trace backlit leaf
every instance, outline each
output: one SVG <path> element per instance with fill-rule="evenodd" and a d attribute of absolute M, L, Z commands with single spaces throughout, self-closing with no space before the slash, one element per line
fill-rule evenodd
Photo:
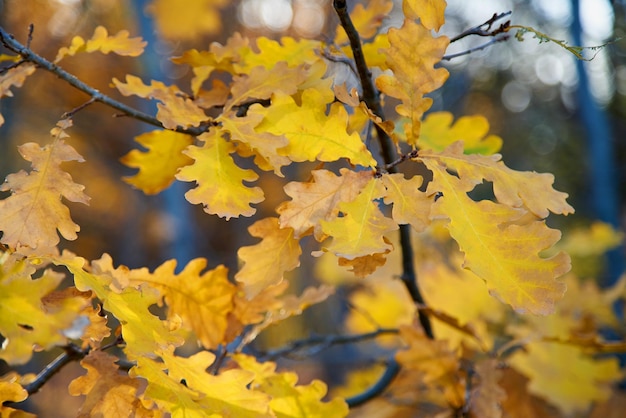
<path fill-rule="evenodd" d="M 83 193 L 84 187 L 74 182 L 69 174 L 60 168 L 61 163 L 69 161 L 85 161 L 70 145 L 66 144 L 62 138 L 67 136 L 62 129 L 72 126 L 61 120 L 53 132 L 55 136 L 53 142 L 43 147 L 34 143 L 25 143 L 18 148 L 23 158 L 31 163 L 32 171 L 28 173 L 24 171 L 8 175 L 5 182 L 0 187 L 0 191 L 12 191 L 11 196 L 0 201 L 0 230 L 4 233 L 0 241 L 10 247 L 25 246 L 32 248 L 57 246 L 59 240 L 57 231 L 68 240 L 75 240 L 80 227 L 72 221 L 67 207 L 61 201 L 61 197 L 73 202 L 88 204 L 90 198 Z"/>
<path fill-rule="evenodd" d="M 129 38 L 129 32 L 125 30 L 120 31 L 115 35 L 109 37 L 107 29 L 99 25 L 95 30 L 92 38 L 86 41 L 81 36 L 75 36 L 72 40 L 70 47 L 63 47 L 58 52 L 54 62 L 57 63 L 67 56 L 73 56 L 79 53 L 84 52 L 91 53 L 97 51 L 107 54 L 113 52 L 119 55 L 135 57 L 141 55 L 147 43 L 140 38 Z"/>
<path fill-rule="evenodd" d="M 13 95 L 10 88 L 14 86 L 18 88 L 22 86 L 27 77 L 33 74 L 37 67 L 31 63 L 26 62 L 16 67 L 12 68 L 1 74 L 0 75 L 0 97 L 12 97 Z"/>
<path fill-rule="evenodd" d="M 423 183 L 423 178 L 420 176 L 415 176 L 409 179 L 405 179 L 403 174 L 398 173 L 383 175 L 382 179 L 386 189 L 384 200 L 385 204 L 393 204 L 392 218 L 399 224 L 410 224 L 416 231 L 420 232 L 424 230 L 430 222 L 429 218 L 430 208 L 433 202 L 432 196 L 429 196 L 419 190 Z"/>
<path fill-rule="evenodd" d="M 244 285 L 244 290 L 248 298 L 255 296 L 268 286 L 280 283 L 283 279 L 284 273 L 292 270 L 300 265 L 301 250 L 298 240 L 294 238 L 294 234 L 292 228 L 279 228 L 278 218 L 266 218 L 256 222 L 248 228 L 250 235 L 263 239 L 258 244 L 239 248 L 238 256 L 245 264 L 236 275 L 235 279 Z"/>
<path fill-rule="evenodd" d="M 419 19 L 421 24 L 426 28 L 438 31 L 445 21 L 444 13 L 447 5 L 445 0 L 403 0 L 402 5 L 405 17 L 409 19 Z"/>
<path fill-rule="evenodd" d="M 156 194 L 168 187 L 175 179 L 175 175 L 179 168 L 189 164 L 193 161 L 187 156 L 183 154 L 183 150 L 193 142 L 193 138 L 188 135 L 166 130 L 158 130 L 138 135 L 134 140 L 147 149 L 146 153 L 136 149 L 132 150 L 121 159 L 122 163 L 132 168 L 139 168 L 139 172 L 135 176 L 123 178 L 126 182 L 135 186 L 147 194 Z"/>
<path fill-rule="evenodd" d="M 237 166 L 230 155 L 234 150 L 233 144 L 225 140 L 218 129 L 213 129 L 197 138 L 205 142 L 202 146 L 191 146 L 186 149 L 185 154 L 193 159 L 194 163 L 181 168 L 176 176 L 179 181 L 196 182 L 197 187 L 185 193 L 185 197 L 190 203 L 203 205 L 205 212 L 229 219 L 233 217 L 246 216 L 251 216 L 257 211 L 249 205 L 265 200 L 263 192 L 259 187 L 248 187 L 242 183 L 256 180 L 258 176 L 254 171 Z"/>
<path fill-rule="evenodd" d="M 189 40 L 196 38 L 202 35 L 218 33 L 222 27 L 222 20 L 219 9 L 227 5 L 227 0 L 152 0 L 146 8 L 146 11 L 153 16 L 159 33 L 165 39 L 174 41 Z"/>

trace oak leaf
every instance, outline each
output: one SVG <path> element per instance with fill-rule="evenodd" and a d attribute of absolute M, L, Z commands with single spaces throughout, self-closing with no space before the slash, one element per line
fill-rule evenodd
<path fill-rule="evenodd" d="M 86 41 L 80 36 L 76 36 L 72 39 L 70 47 L 62 47 L 58 52 L 54 62 L 57 63 L 67 56 L 73 56 L 79 53 L 84 52 L 91 53 L 97 51 L 107 54 L 113 52 L 119 55 L 135 57 L 141 55 L 147 43 L 140 38 L 129 38 L 129 31 L 123 30 L 113 36 L 109 36 L 107 29 L 99 25 L 95 30 L 93 35 L 90 39 Z"/>
<path fill-rule="evenodd" d="M 337 216 L 339 210 L 338 206 L 341 201 L 353 201 L 371 178 L 371 173 L 366 171 L 357 172 L 342 168 L 339 177 L 329 170 L 313 170 L 311 174 L 314 181 L 308 182 L 291 182 L 284 186 L 285 193 L 293 199 L 282 204 L 276 209 L 280 216 L 280 227 L 291 227 L 294 231 L 294 236 L 298 238 L 304 236 L 313 228 L 315 237 L 319 240 L 323 239 L 323 235 L 320 220 L 330 220 Z"/>
<path fill-rule="evenodd" d="M 193 161 L 187 156 L 183 154 L 183 150 L 193 143 L 193 138 L 188 135 L 166 130 L 158 130 L 138 135 L 134 140 L 147 149 L 146 153 L 136 149 L 132 150 L 121 159 L 122 163 L 132 168 L 138 168 L 139 172 L 133 176 L 123 178 L 126 182 L 136 187 L 147 194 L 156 194 L 168 187 L 175 179 L 175 175 L 179 168 L 189 164 Z"/>
<path fill-rule="evenodd" d="M 438 32 L 440 28 L 445 22 L 445 18 L 444 13 L 447 5 L 445 0 L 403 0 L 402 6 L 405 18 L 412 19 L 418 19 L 423 26 L 428 29 L 433 29 Z"/>
<path fill-rule="evenodd" d="M 186 0 L 184 5 L 176 1 L 164 0 L 152 0 L 146 8 L 146 12 L 153 16 L 156 24 L 157 30 L 162 37 L 168 40 L 176 41 L 191 40 L 203 35 L 219 33 L 222 27 L 222 20 L 219 9 L 227 5 L 227 0 Z"/>
<path fill-rule="evenodd" d="M 276 364 L 272 362 L 258 363 L 253 357 L 242 354 L 237 354 L 232 357 L 241 368 L 254 373 L 254 378 L 251 384 L 252 388 L 257 389 L 271 396 L 270 407 L 276 417 L 285 418 L 310 418 L 343 417 L 348 415 L 348 407 L 344 400 L 337 398 L 327 401 L 321 401 L 327 392 L 326 384 L 318 380 L 313 380 L 309 385 L 297 385 L 298 376 L 292 372 L 276 373 Z"/>
<path fill-rule="evenodd" d="M 205 212 L 229 219 L 233 217 L 246 216 L 251 216 L 257 211 L 249 205 L 265 200 L 263 192 L 259 187 L 249 187 L 243 184 L 243 181 L 250 182 L 255 180 L 259 177 L 254 171 L 237 166 L 230 155 L 234 150 L 234 145 L 224 139 L 220 130 L 216 128 L 202 135 L 197 138 L 205 143 L 201 146 L 191 146 L 186 149 L 185 154 L 195 160 L 193 164 L 182 167 L 176 176 L 179 181 L 196 182 L 197 187 L 185 193 L 185 197 L 190 203 L 203 205 Z"/>
<path fill-rule="evenodd" d="M 244 264 L 240 271 L 235 275 L 235 279 L 242 284 L 247 297 L 252 298 L 268 286 L 277 284 L 281 282 L 285 273 L 294 269 L 300 265 L 301 248 L 291 228 L 280 228 L 278 218 L 266 218 L 256 222 L 248 228 L 250 235 L 263 239 L 258 244 L 242 247 L 238 250 L 237 254 Z"/>
<path fill-rule="evenodd" d="M 214 349 L 224 342 L 227 325 L 227 318 L 234 308 L 233 298 L 237 290 L 235 286 L 228 281 L 227 270 L 225 266 L 219 266 L 214 269 L 201 273 L 206 267 L 206 259 L 198 258 L 189 262 L 179 274 L 175 274 L 176 264 L 175 260 L 166 261 L 151 274 L 144 269 L 131 271 L 129 275 L 132 283 L 146 283 L 160 291 L 168 307 L 168 318 L 173 319 L 174 315 L 180 316 L 183 328 L 193 330 L 196 336 L 205 348 Z"/>
<path fill-rule="evenodd" d="M 409 121 L 405 126 L 405 134 L 409 144 L 415 145 L 420 133 L 420 121 L 424 112 L 429 109 L 432 104 L 432 99 L 423 96 L 442 86 L 449 74 L 445 68 L 434 68 L 434 65 L 440 61 L 444 54 L 449 42 L 447 37 L 434 38 L 428 29 L 419 24 L 406 19 L 401 29 L 390 29 L 388 35 L 390 47 L 383 52 L 387 55 L 387 66 L 393 71 L 393 75 L 383 74 L 376 79 L 376 85 L 382 93 L 399 99 L 403 102 L 396 107 L 397 114 L 408 117 Z"/>
<path fill-rule="evenodd" d="M 60 121 L 53 133 L 55 137 L 52 143 L 43 147 L 34 143 L 27 143 L 17 147 L 24 159 L 31 162 L 32 171 L 28 173 L 24 171 L 8 175 L 5 182 L 0 187 L 0 191 L 12 191 L 11 196 L 0 201 L 0 230 L 4 232 L 1 242 L 12 248 L 23 246 L 33 248 L 57 246 L 59 240 L 57 229 L 64 238 L 74 241 L 80 228 L 70 217 L 69 210 L 61 201 L 62 197 L 70 201 L 88 204 L 90 198 L 83 193 L 84 186 L 74 183 L 70 175 L 60 168 L 61 163 L 68 161 L 84 161 L 81 155 L 61 139 L 66 136 L 63 130 L 71 125 L 66 121 Z"/>
<path fill-rule="evenodd" d="M 518 351 L 508 359 L 508 363 L 518 371 L 530 379 L 528 387 L 529 392 L 545 399 L 550 403 L 557 406 L 566 415 L 572 415 L 576 412 L 585 412 L 594 401 L 604 401 L 608 399 L 611 393 L 611 385 L 620 380 L 623 376 L 619 369 L 618 359 L 614 358 L 594 358 L 584 355 L 580 348 L 560 343 L 535 341 L 526 344 L 524 352 Z"/>
<path fill-rule="evenodd" d="M 474 154 L 491 155 L 499 151 L 502 145 L 502 139 L 496 135 L 487 135 L 489 130 L 489 124 L 486 118 L 480 115 L 472 116 L 464 116 L 458 119 L 453 123 L 453 115 L 449 112 L 433 112 L 428 114 L 422 123 L 420 135 L 417 145 L 420 149 L 433 150 L 438 152 L 442 151 L 457 141 L 463 141 L 463 149 L 466 154 Z"/>
<path fill-rule="evenodd" d="M 370 167 L 376 164 L 375 160 L 367 149 L 357 133 L 348 134 L 346 130 L 348 120 L 348 116 L 344 106 L 338 103 L 331 106 L 328 116 L 326 112 L 327 104 L 333 99 L 332 90 L 328 89 L 330 96 L 315 89 L 308 89 L 302 92 L 301 103 L 299 107 L 293 98 L 280 92 L 272 96 L 272 104 L 267 108 L 257 105 L 250 108 L 250 112 L 263 115 L 265 119 L 256 127 L 256 131 L 264 131 L 277 135 L 284 135 L 289 141 L 287 146 L 279 150 L 280 154 L 289 157 L 293 162 L 312 161 L 323 161 L 328 162 L 347 158 L 352 164 Z"/>
<path fill-rule="evenodd" d="M 398 229 L 398 225 L 391 219 L 384 216 L 380 210 L 375 200 L 380 198 L 386 193 L 382 181 L 373 177 L 363 188 L 358 196 L 350 202 L 339 202 L 338 209 L 343 216 L 339 216 L 329 221 L 320 220 L 324 234 L 330 236 L 333 240 L 323 250 L 334 253 L 338 257 L 344 258 L 349 260 L 378 253 L 385 253 L 392 250 L 393 246 L 384 238 L 385 234 Z"/>
<path fill-rule="evenodd" d="M 392 217 L 397 224 L 409 224 L 418 232 L 423 231 L 430 223 L 429 215 L 431 206 L 434 199 L 418 189 L 423 186 L 423 178 L 417 175 L 409 179 L 405 179 L 403 174 L 397 173 L 395 174 L 386 174 L 381 177 L 386 189 L 384 199 L 384 203 L 389 204 L 393 204 Z"/>
<path fill-rule="evenodd" d="M 264 37 L 258 37 L 255 41 L 258 52 L 254 52 L 251 48 L 240 48 L 241 60 L 233 65 L 236 72 L 245 74 L 248 73 L 257 66 L 262 66 L 269 70 L 273 69 L 276 64 L 280 62 L 286 62 L 289 67 L 299 66 L 303 64 L 311 65 L 322 60 L 317 51 L 320 49 L 320 41 L 305 39 L 295 39 L 291 37 L 282 37 L 279 42 L 275 40 Z"/>
<path fill-rule="evenodd" d="M 507 396 L 505 390 L 498 384 L 503 375 L 502 371 L 498 369 L 498 361 L 494 359 L 487 359 L 478 362 L 475 366 L 475 371 L 478 378 L 478 383 L 472 390 L 469 401 L 472 414 L 476 417 L 483 417 L 498 418 L 502 417 L 502 411 L 501 404 Z"/>
<path fill-rule="evenodd" d="M 0 403 L 9 402 L 20 402 L 26 400 L 28 397 L 28 393 L 22 386 L 19 382 L 19 376 L 16 372 L 11 372 L 7 374 L 0 377 Z M 4 410 L 5 406 L 4 405 L 1 407 L 3 416 L 4 416 Z"/>
<path fill-rule="evenodd" d="M 14 86 L 18 88 L 22 86 L 28 76 L 32 75 L 35 72 L 36 68 L 35 64 L 25 62 L 21 65 L 10 69 L 0 75 L 0 97 L 12 97 L 13 95 L 10 88 Z"/>
<path fill-rule="evenodd" d="M 500 386 L 505 390 L 506 396 L 502 402 L 502 408 L 507 417 L 514 418 L 525 418 L 529 417 L 542 418 L 553 418 L 559 415 L 558 410 L 554 407 L 550 405 L 543 399 L 528 392 L 528 379 L 514 369 L 508 368 L 503 370 L 503 377 L 500 382 Z"/>
<path fill-rule="evenodd" d="M 115 363 L 119 359 L 100 350 L 94 350 L 80 361 L 81 366 L 87 370 L 87 374 L 73 380 L 68 387 L 68 392 L 74 396 L 86 395 L 85 401 L 79 409 L 77 417 L 82 418 L 97 416 L 124 417 L 137 416 L 148 412 L 140 401 L 137 395 L 141 382 L 119 373 L 119 368 Z"/>

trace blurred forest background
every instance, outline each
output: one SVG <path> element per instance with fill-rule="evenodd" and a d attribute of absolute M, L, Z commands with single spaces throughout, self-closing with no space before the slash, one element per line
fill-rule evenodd
<path fill-rule="evenodd" d="M 554 173 L 557 189 L 568 193 L 577 214 L 558 220 L 558 227 L 571 230 L 592 220 L 602 220 L 622 229 L 625 220 L 626 176 L 626 0 L 448 0 L 447 22 L 440 32 L 450 37 L 488 20 L 493 14 L 512 10 L 511 23 L 532 27 L 572 45 L 594 46 L 614 41 L 602 49 L 583 51 L 586 57 L 596 56 L 589 62 L 577 61 L 573 55 L 551 43 L 540 43 L 528 33 L 522 43 L 513 37 L 483 50 L 443 63 L 450 71 L 450 79 L 436 95 L 433 110 L 449 110 L 456 116 L 483 114 L 489 121 L 492 133 L 502 136 L 504 161 L 514 169 Z M 104 93 L 154 114 L 155 106 L 120 96 L 110 85 L 111 78 L 123 79 L 127 73 L 138 75 L 145 81 L 155 79 L 184 87 L 191 74 L 186 66 L 177 66 L 168 59 L 192 48 L 204 51 L 214 41 L 222 43 L 236 31 L 248 37 L 264 36 L 277 39 L 285 35 L 329 40 L 338 23 L 330 0 L 243 0 L 239 1 L 113 0 L 0 0 L 0 24 L 22 42 L 26 41 L 29 23 L 35 24 L 31 49 L 51 60 L 60 47 L 69 45 L 75 34 L 89 39 L 97 25 L 105 26 L 111 35 L 123 29 L 150 42 L 140 60 L 96 53 L 63 60 L 63 68 Z M 178 183 L 157 196 L 146 196 L 121 180 L 134 172 L 118 160 L 136 146 L 132 137 L 153 129 L 136 121 L 114 115 L 114 111 L 99 103 L 82 110 L 74 119 L 75 127 L 69 130 L 71 144 L 85 157 L 87 164 L 73 164 L 67 168 L 77 183 L 84 184 L 91 199 L 91 206 L 71 205 L 72 217 L 81 227 L 78 241 L 66 243 L 66 247 L 91 260 L 107 251 L 117 263 L 133 267 L 155 267 L 167 259 L 176 258 L 181 266 L 195 257 L 207 257 L 210 266 L 225 264 L 233 273 L 237 267 L 237 248 L 256 242 L 246 231 L 251 222 L 246 218 L 223 221 L 184 201 L 183 193 L 191 185 Z M 6 120 L 0 131 L 0 179 L 27 166 L 15 148 L 23 142 L 48 142 L 48 133 L 62 114 L 86 102 L 89 98 L 48 73 L 40 70 L 28 79 L 24 88 L 14 89 L 16 97 L 2 98 L 0 108 Z M 623 247 L 612 252 L 604 269 L 595 266 L 582 274 L 592 275 L 605 284 L 612 283 L 623 270 Z M 259 180 L 276 191 L 257 207 L 261 215 L 274 216 L 277 204 L 286 198 L 282 190 L 285 180 L 266 173 Z M 292 321 L 288 333 L 277 334 L 272 346 L 309 333 L 312 328 Z M 450 45 L 450 54 L 473 48 L 490 39 L 469 37 Z M 313 326 L 315 332 L 342 332 L 336 320 L 335 326 Z M 331 71 L 343 71 L 348 83 L 351 76 L 342 65 L 330 65 Z M 320 314 L 315 307 L 310 315 L 322 315 L 315 322 L 333 317 L 333 312 Z M 312 370 L 311 375 L 328 379 L 327 371 Z M 165 25 L 175 13 L 180 15 L 177 25 Z M 383 24 L 388 27 L 396 22 L 393 12 Z M 302 279 L 295 286 L 302 289 L 306 284 Z M 218 11 L 205 5 L 220 4 Z M 168 14 L 167 22 L 158 18 Z M 77 364 L 74 373 L 82 374 Z M 66 382 L 58 389 L 66 391 Z"/>

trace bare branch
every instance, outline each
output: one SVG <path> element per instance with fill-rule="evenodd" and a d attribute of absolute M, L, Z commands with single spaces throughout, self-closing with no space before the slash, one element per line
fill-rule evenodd
<path fill-rule="evenodd" d="M 495 36 L 499 34 L 507 31 L 510 25 L 510 21 L 506 21 L 497 28 L 493 30 L 492 29 L 493 24 L 497 21 L 503 18 L 512 14 L 512 11 L 508 11 L 500 14 L 495 13 L 490 19 L 481 24 L 471 28 L 452 38 L 451 37 L 450 43 L 455 42 L 463 38 L 471 35 L 484 36 Z"/>
<path fill-rule="evenodd" d="M 83 350 L 78 346 L 73 344 L 69 344 L 63 348 L 65 351 L 43 369 L 32 382 L 23 387 L 30 395 L 38 392 L 44 384 L 48 381 L 66 365 L 74 361 L 80 360 L 86 356 L 89 352 L 89 348 Z"/>
<path fill-rule="evenodd" d="M 346 398 L 346 402 L 350 408 L 355 407 L 375 398 L 383 393 L 389 386 L 400 370 L 400 367 L 393 357 L 387 362 L 387 366 L 383 374 L 376 383 L 365 391 L 359 394 L 349 398 Z"/>
<path fill-rule="evenodd" d="M 505 41 L 509 39 L 509 34 L 505 34 L 494 38 L 488 42 L 473 48 L 460 52 L 443 56 L 441 60 L 445 60 L 449 61 L 455 58 L 466 55 L 485 49 L 490 46 L 496 44 L 496 43 Z"/>

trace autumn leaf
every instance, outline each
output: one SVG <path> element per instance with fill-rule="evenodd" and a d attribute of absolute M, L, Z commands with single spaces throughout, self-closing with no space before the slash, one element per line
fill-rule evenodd
<path fill-rule="evenodd" d="M 153 16 L 159 33 L 164 39 L 174 41 L 191 40 L 202 35 L 218 33 L 222 27 L 222 20 L 219 9 L 227 5 L 227 0 L 186 0 L 184 4 L 177 1 L 165 0 L 152 0 L 146 8 L 146 12 Z"/>
<path fill-rule="evenodd" d="M 84 162 L 83 158 L 71 146 L 66 144 L 62 138 L 67 136 L 63 130 L 72 125 L 66 121 L 61 121 L 53 131 L 54 139 L 52 143 L 43 147 L 34 143 L 27 143 L 17 147 L 24 159 L 31 162 L 32 171 L 28 173 L 24 171 L 8 175 L 5 182 L 0 187 L 0 191 L 12 191 L 11 195 L 0 202 L 0 230 L 4 232 L 1 242 L 13 248 L 24 246 L 33 248 L 44 247 L 54 247 L 59 241 L 57 229 L 65 239 L 75 240 L 80 227 L 71 220 L 69 210 L 61 201 L 62 196 L 70 201 L 88 204 L 90 198 L 83 193 L 84 186 L 74 183 L 70 175 L 60 168 L 61 162 L 72 161 Z"/>
<path fill-rule="evenodd" d="M 358 2 L 350 12 L 350 17 L 356 30 L 362 39 L 366 39 L 373 38 L 377 33 L 385 17 L 387 17 L 393 6 L 393 2 L 388 0 L 374 0 L 367 3 L 367 7 Z M 348 42 L 347 34 L 342 26 L 338 24 L 334 41 L 338 46 Z M 370 65 L 372 64 L 368 61 Z"/>
<path fill-rule="evenodd" d="M 84 402 L 80 408 L 77 417 L 109 416 L 124 417 L 137 416 L 148 412 L 143 405 L 137 395 L 141 382 L 119 373 L 119 368 L 115 363 L 119 358 L 98 350 L 93 350 L 79 363 L 88 371 L 86 375 L 76 378 L 69 384 L 68 391 L 73 396 L 87 395 Z"/>
<path fill-rule="evenodd" d="M 594 401 L 602 402 L 608 399 L 611 393 L 611 385 L 620 380 L 623 376 L 619 369 L 618 359 L 614 358 L 594 358 L 584 355 L 580 348 L 559 343 L 535 341 L 526 344 L 523 352 L 519 351 L 513 354 L 508 360 L 509 364 L 530 379 L 528 388 L 529 392 L 545 399 L 552 404 L 557 406 L 567 415 L 586 411 Z"/>
<path fill-rule="evenodd" d="M 349 202 L 340 202 L 338 208 L 343 215 L 328 221 L 321 219 L 322 231 L 333 239 L 323 250 L 333 253 L 338 256 L 349 260 L 378 253 L 385 253 L 392 250 L 393 246 L 384 239 L 384 235 L 399 228 L 393 220 L 384 216 L 375 201 L 385 194 L 383 183 L 378 179 L 372 178 L 355 199 Z"/>
<path fill-rule="evenodd" d="M 36 69 L 36 65 L 26 62 L 18 66 L 10 69 L 0 74 L 0 97 L 12 97 L 13 95 L 10 88 L 14 86 L 18 88 L 22 86 L 28 76 L 32 75 Z"/>
<path fill-rule="evenodd" d="M 438 32 L 445 21 L 444 13 L 447 5 L 445 0 L 403 0 L 402 6 L 405 18 L 412 19 L 419 19 L 420 23 L 427 29 L 433 29 Z"/>
<path fill-rule="evenodd" d="M 241 61 L 234 63 L 234 68 L 237 73 L 246 74 L 256 67 L 262 66 L 269 70 L 273 69 L 277 63 L 286 62 L 289 67 L 300 66 L 304 64 L 309 65 L 321 61 L 318 51 L 320 47 L 320 41 L 305 39 L 295 39 L 291 37 L 282 37 L 279 42 L 275 40 L 264 37 L 259 37 L 255 39 L 257 53 L 251 48 L 241 48 L 240 53 Z"/>
<path fill-rule="evenodd" d="M 193 164 L 182 167 L 176 176 L 179 181 L 196 182 L 197 187 L 185 193 L 185 197 L 191 204 L 203 204 L 205 212 L 229 219 L 233 217 L 246 216 L 251 216 L 257 211 L 249 205 L 264 201 L 263 191 L 258 187 L 249 187 L 243 184 L 243 181 L 250 182 L 255 180 L 259 177 L 254 171 L 237 166 L 230 155 L 234 150 L 234 145 L 226 140 L 221 136 L 222 132 L 217 128 L 197 137 L 205 143 L 201 146 L 190 146 L 184 153 L 194 160 Z"/>
<path fill-rule="evenodd" d="M 515 370 L 510 368 L 503 369 L 503 377 L 500 382 L 500 386 L 505 390 L 506 396 L 502 402 L 502 408 L 507 417 L 516 418 L 525 418 L 529 417 L 544 418 L 553 418 L 559 415 L 558 410 L 554 407 L 550 405 L 543 399 L 532 394 L 527 390 L 528 382 L 527 378 Z"/>
<path fill-rule="evenodd" d="M 502 409 L 501 405 L 503 401 L 507 397 L 504 389 L 498 384 L 503 375 L 502 371 L 498 369 L 498 361 L 494 359 L 487 359 L 479 362 L 475 365 L 475 371 L 479 382 L 474 387 L 469 401 L 472 413 L 476 417 L 483 417 L 498 418 L 502 417 Z"/>
<path fill-rule="evenodd" d="M 238 256 L 245 264 L 235 276 L 235 279 L 243 284 L 244 290 L 248 298 L 255 296 L 266 287 L 280 283 L 283 279 L 284 273 L 292 270 L 299 266 L 301 252 L 299 241 L 295 239 L 292 228 L 279 228 L 278 218 L 266 218 L 256 222 L 248 228 L 250 235 L 263 239 L 257 245 L 242 247 L 238 250 Z"/>
<path fill-rule="evenodd" d="M 329 89 L 331 95 L 327 97 L 315 89 L 308 89 L 302 92 L 302 103 L 299 107 L 293 98 L 280 92 L 272 96 L 272 104 L 267 108 L 257 105 L 251 107 L 249 112 L 263 115 L 265 119 L 256 128 L 257 132 L 262 131 L 285 136 L 289 142 L 287 146 L 279 150 L 280 154 L 289 157 L 293 162 L 312 161 L 334 161 L 344 158 L 348 159 L 351 163 L 369 167 L 377 164 L 357 133 L 348 134 L 346 130 L 348 118 L 345 108 L 340 104 L 332 105 L 327 116 L 326 111 L 327 105 L 334 97 Z"/>
<path fill-rule="evenodd" d="M 179 274 L 175 274 L 176 260 L 170 260 L 162 264 L 151 274 L 144 269 L 131 271 L 129 277 L 132 283 L 146 283 L 159 290 L 168 306 L 168 318 L 173 319 L 174 316 L 181 316 L 183 328 L 193 330 L 196 336 L 206 349 L 215 349 L 220 344 L 224 343 L 228 316 L 234 309 L 233 298 L 237 290 L 235 286 L 228 281 L 227 270 L 223 265 L 202 273 L 206 266 L 206 259 L 198 258 L 189 262 Z"/>
<path fill-rule="evenodd" d="M 276 373 L 276 364 L 271 362 L 259 363 L 253 357 L 243 354 L 237 354 L 232 357 L 241 368 L 254 373 L 254 378 L 251 384 L 251 388 L 259 390 L 271 396 L 270 407 L 277 418 L 311 418 L 344 417 L 348 415 L 348 406 L 341 398 L 335 398 L 329 401 L 321 401 L 328 391 L 325 384 L 318 380 L 313 380 L 309 385 L 297 385 L 298 376 L 292 372 Z"/>
<path fill-rule="evenodd" d="M 422 123 L 420 135 L 417 145 L 420 149 L 437 151 L 438 152 L 442 151 L 457 141 L 463 141 L 463 149 L 466 154 L 474 154 L 491 155 L 499 151 L 502 145 L 502 140 L 499 136 L 493 135 L 487 135 L 489 130 L 489 124 L 487 120 L 484 116 L 464 116 L 458 119 L 453 123 L 453 115 L 449 112 L 433 112 L 428 114 Z"/>
<path fill-rule="evenodd" d="M 415 145 L 420 135 L 420 122 L 422 115 L 431 107 L 432 99 L 423 96 L 442 86 L 448 76 L 448 71 L 443 68 L 434 68 L 434 65 L 440 61 L 450 41 L 445 36 L 434 38 L 429 31 L 421 25 L 406 19 L 401 29 L 390 29 L 388 35 L 390 47 L 383 52 L 387 55 L 387 66 L 393 71 L 393 75 L 383 74 L 376 79 L 376 85 L 382 93 L 399 99 L 403 102 L 396 107 L 397 114 L 409 118 L 409 122 L 405 125 L 405 134 L 409 144 Z"/>
<path fill-rule="evenodd" d="M 139 168 L 139 172 L 133 176 L 123 178 L 126 182 L 138 188 L 147 194 L 156 194 L 168 187 L 175 179 L 175 175 L 179 168 L 189 164 L 193 161 L 187 156 L 183 154 L 183 150 L 193 143 L 193 138 L 189 135 L 163 130 L 158 130 L 138 135 L 134 140 L 147 149 L 146 153 L 136 149 L 132 150 L 121 159 L 122 163 L 132 168 Z"/>
<path fill-rule="evenodd" d="M 142 54 L 147 43 L 140 38 L 129 38 L 129 31 L 123 30 L 113 36 L 109 36 L 107 29 L 99 25 L 95 30 L 92 38 L 86 41 L 81 36 L 75 36 L 72 40 L 70 47 L 63 47 L 58 52 L 54 62 L 58 63 L 67 56 L 73 56 L 82 52 L 91 53 L 97 51 L 107 54 L 113 52 L 118 55 L 136 57 Z"/>
<path fill-rule="evenodd" d="M 384 201 L 387 204 L 393 204 L 392 218 L 399 224 L 409 224 L 418 232 L 423 231 L 430 223 L 429 216 L 433 198 L 418 189 L 423 186 L 423 178 L 417 175 L 409 179 L 405 179 L 403 174 L 398 173 L 394 174 L 386 174 L 381 177 L 386 190 Z"/>
<path fill-rule="evenodd" d="M 338 204 L 343 201 L 348 202 L 354 200 L 360 191 L 371 178 L 371 172 L 365 171 L 357 172 L 342 168 L 339 176 L 327 170 L 313 170 L 311 174 L 314 181 L 308 182 L 290 182 L 284 188 L 286 194 L 291 197 L 291 201 L 282 203 L 276 210 L 280 215 L 280 227 L 291 227 L 294 231 L 294 236 L 298 238 L 304 236 L 313 228 L 316 239 L 321 240 L 323 236 L 320 220 L 330 220 L 338 215 Z"/>
<path fill-rule="evenodd" d="M 0 403 L 9 402 L 20 402 L 25 400 L 29 397 L 27 392 L 18 381 L 18 375 L 13 372 L 0 377 Z M 4 409 L 4 405 L 0 408 Z M 3 413 L 4 416 L 4 410 Z"/>

